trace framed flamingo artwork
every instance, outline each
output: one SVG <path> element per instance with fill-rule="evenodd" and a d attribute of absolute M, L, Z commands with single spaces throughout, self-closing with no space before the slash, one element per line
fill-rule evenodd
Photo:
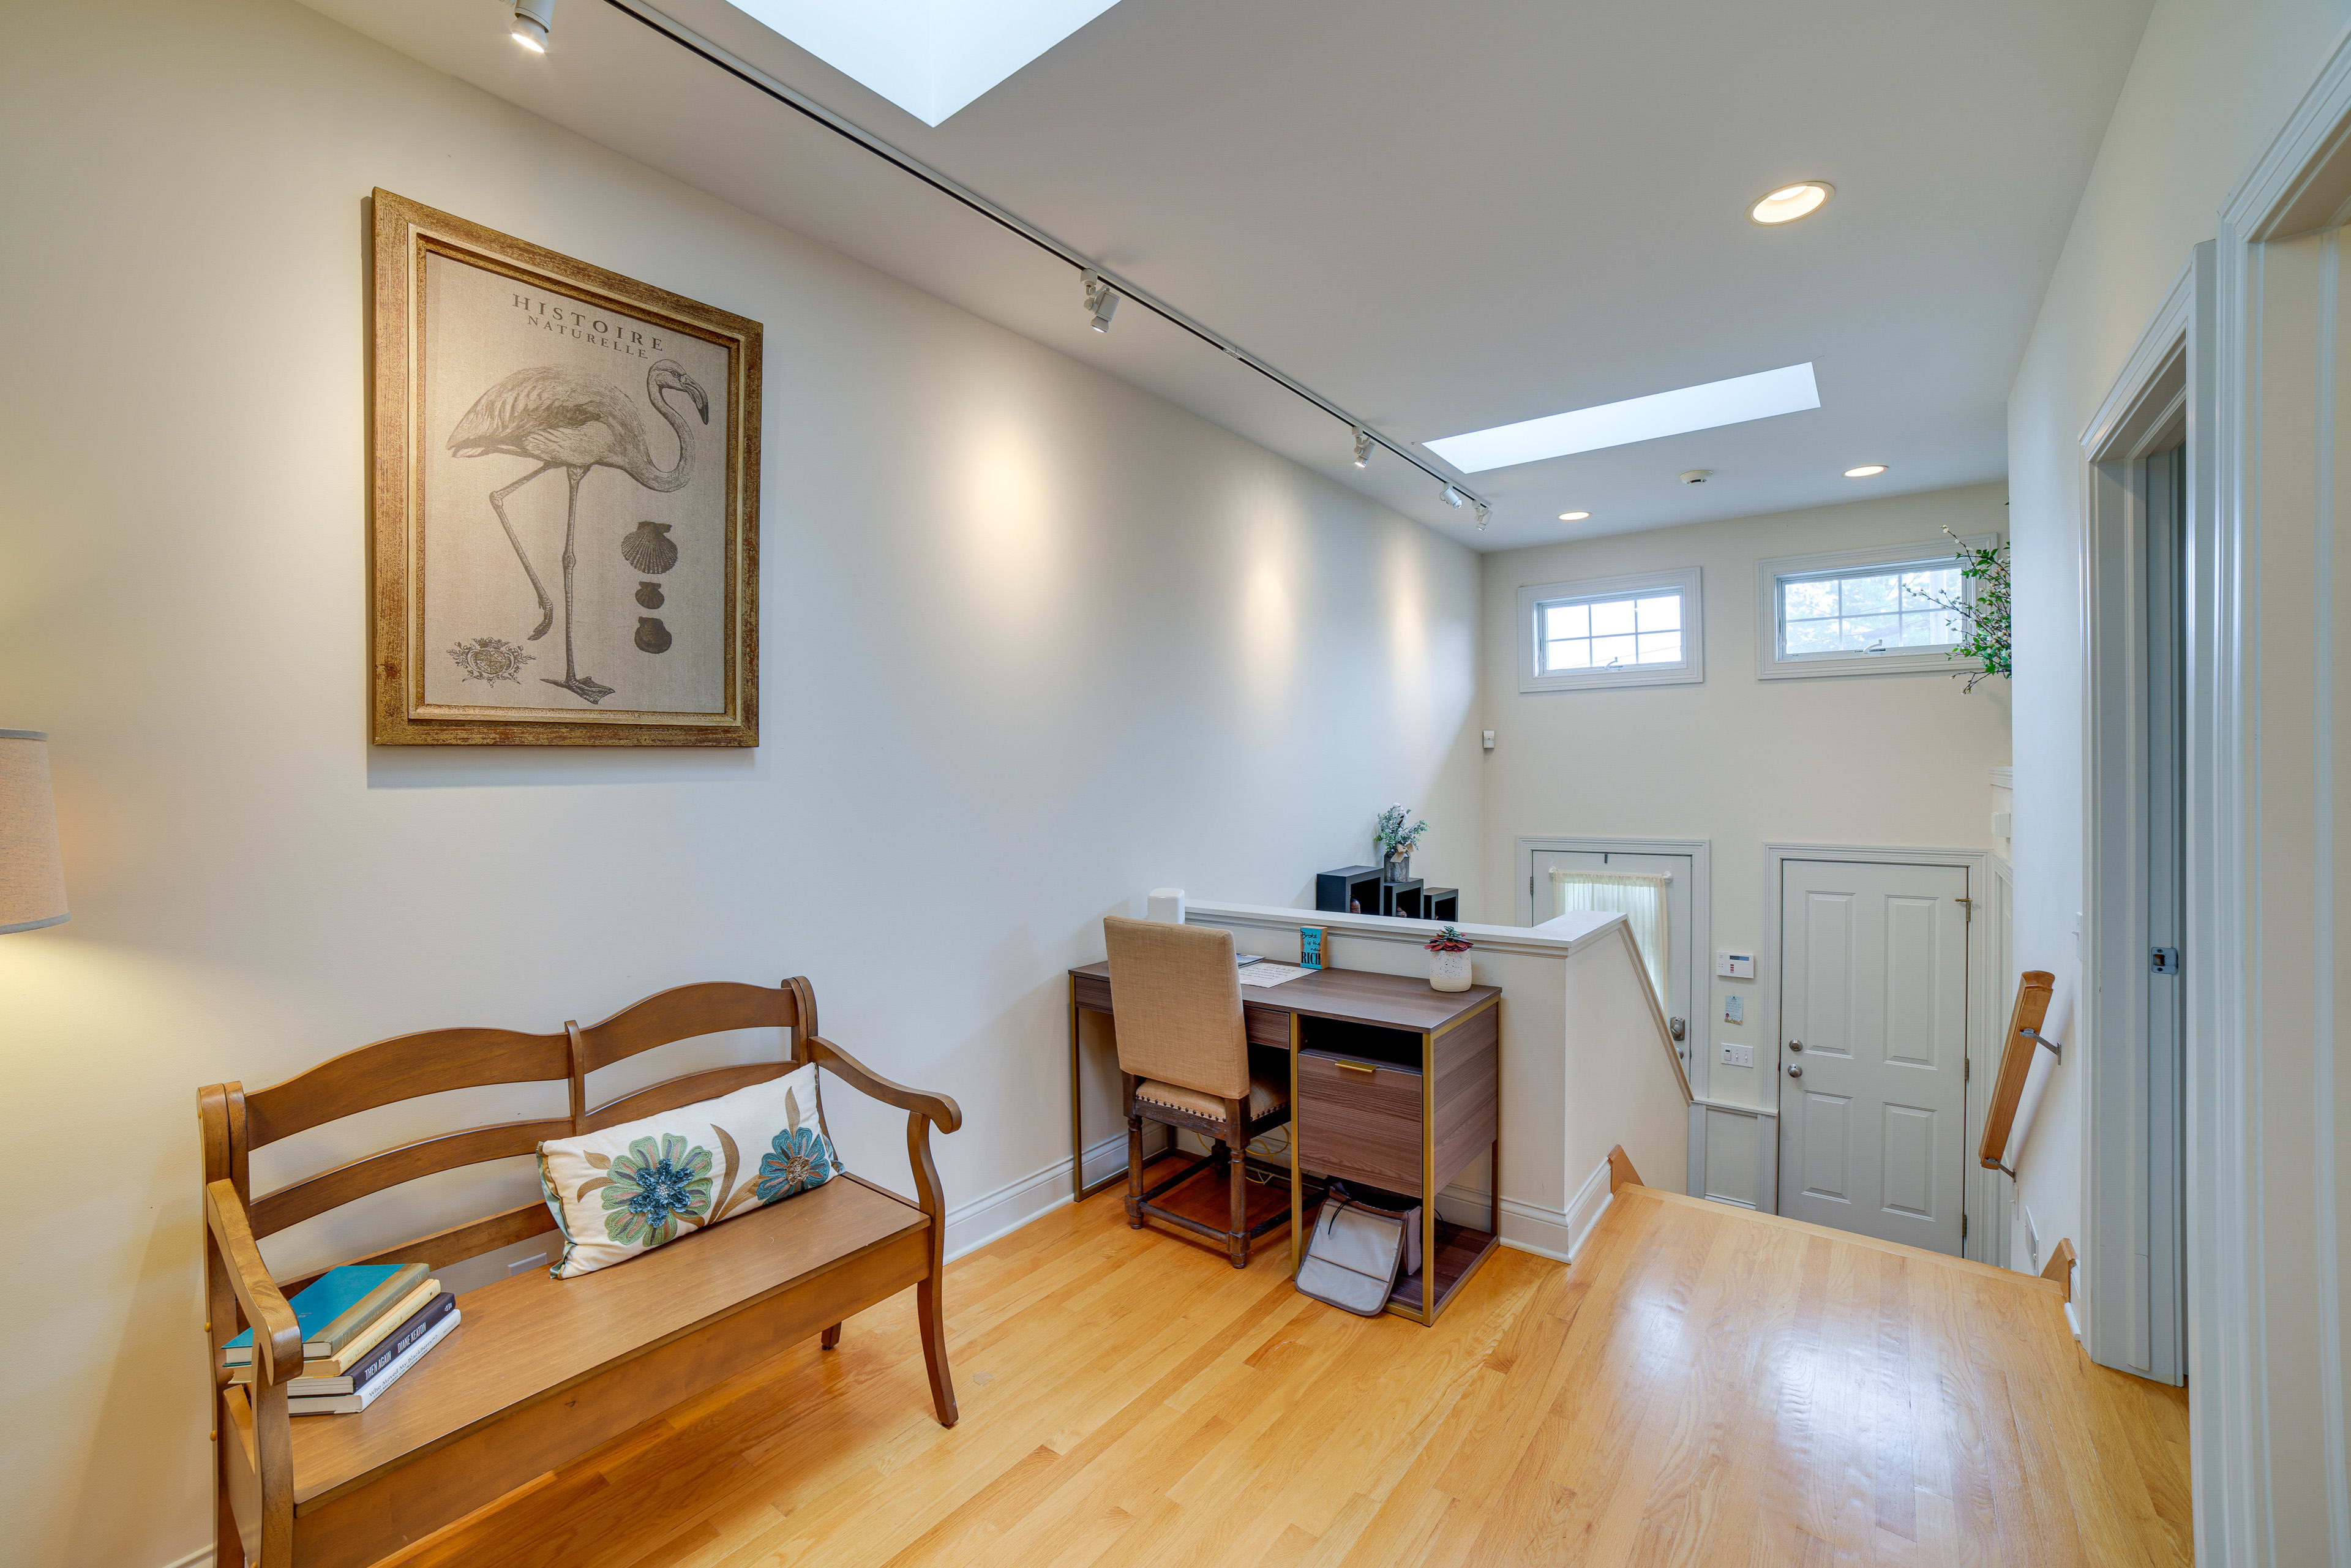
<path fill-rule="evenodd" d="M 373 739 L 378 745 L 757 746 L 758 445 L 762 327 L 754 322 L 378 190 L 373 193 Z"/>

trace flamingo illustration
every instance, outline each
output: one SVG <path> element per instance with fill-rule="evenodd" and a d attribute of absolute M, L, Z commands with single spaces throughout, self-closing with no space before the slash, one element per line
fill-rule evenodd
<path fill-rule="evenodd" d="M 554 604 L 504 509 L 507 497 L 552 468 L 565 469 L 569 487 L 563 557 L 566 676 L 541 678 L 595 704 L 615 689 L 577 673 L 573 649 L 572 619 L 577 507 L 580 484 L 595 465 L 611 467 L 656 493 L 675 492 L 692 478 L 695 451 L 692 427 L 664 394 L 679 391 L 691 399 L 705 426 L 710 420 L 707 393 L 675 361 L 664 359 L 651 365 L 646 377 L 646 399 L 672 427 L 678 440 L 678 459 L 667 471 L 654 467 L 638 408 L 620 387 L 584 373 L 551 366 L 516 371 L 486 392 L 458 423 L 446 445 L 455 456 L 511 455 L 535 460 L 540 465 L 487 497 L 538 597 L 543 617 L 528 641 L 546 635 L 553 622 Z"/>

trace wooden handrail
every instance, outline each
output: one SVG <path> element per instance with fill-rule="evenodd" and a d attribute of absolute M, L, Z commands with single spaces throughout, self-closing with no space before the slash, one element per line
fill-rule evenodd
<path fill-rule="evenodd" d="M 2059 1285 L 2069 1303 L 2072 1300 L 2073 1271 L 2077 1254 L 2070 1239 L 2061 1239 L 2054 1247 L 2041 1277 Z"/>
<path fill-rule="evenodd" d="M 1981 1167 L 2013 1176 L 2014 1171 L 2001 1163 L 2030 1072 L 2033 1052 L 2041 1045 L 2039 1031 L 2049 1011 L 2055 977 L 2049 971 L 2023 971 L 1984 1124 L 1980 1151 Z"/>

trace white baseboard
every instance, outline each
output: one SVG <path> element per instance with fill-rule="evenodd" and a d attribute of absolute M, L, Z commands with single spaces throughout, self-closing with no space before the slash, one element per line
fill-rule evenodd
<path fill-rule="evenodd" d="M 1572 1262 L 1611 1200 L 1610 1170 L 1604 1159 L 1562 1211 L 1504 1197 L 1501 1202 L 1501 1245 L 1564 1263 Z M 1490 1212 L 1489 1193 L 1456 1186 L 1439 1194 L 1439 1216 L 1458 1224 L 1484 1225 Z"/>
<path fill-rule="evenodd" d="M 214 1548 L 209 1545 L 201 1548 L 183 1557 L 162 1565 L 162 1568 L 209 1568 L 214 1560 Z"/>
<path fill-rule="evenodd" d="M 1590 1174 L 1569 1202 L 1564 1218 L 1571 1259 L 1581 1252 L 1593 1229 L 1613 1200 L 1612 1171 L 1608 1161 L 1604 1158 Z"/>

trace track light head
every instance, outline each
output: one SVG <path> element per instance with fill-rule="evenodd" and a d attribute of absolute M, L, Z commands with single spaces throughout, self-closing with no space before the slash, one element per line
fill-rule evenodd
<path fill-rule="evenodd" d="M 1466 497 L 1453 485 L 1447 484 L 1441 488 L 1440 498 L 1447 506 L 1458 509 L 1466 504 Z"/>
<path fill-rule="evenodd" d="M 1477 528 L 1481 532 L 1487 528 L 1490 515 L 1490 508 L 1489 505 L 1480 501 L 1476 507 Z"/>
<path fill-rule="evenodd" d="M 1373 446 L 1373 439 L 1367 431 L 1356 429 L 1353 437 L 1353 465 L 1360 469 L 1367 467 Z"/>
<path fill-rule="evenodd" d="M 544 54 L 548 48 L 553 20 L 554 0 L 514 0 L 511 36 L 518 43 L 534 53 Z"/>
<path fill-rule="evenodd" d="M 1120 300 L 1120 296 L 1099 274 L 1089 270 L 1083 276 L 1085 303 L 1092 317 L 1091 327 L 1098 333 L 1107 333 Z"/>

